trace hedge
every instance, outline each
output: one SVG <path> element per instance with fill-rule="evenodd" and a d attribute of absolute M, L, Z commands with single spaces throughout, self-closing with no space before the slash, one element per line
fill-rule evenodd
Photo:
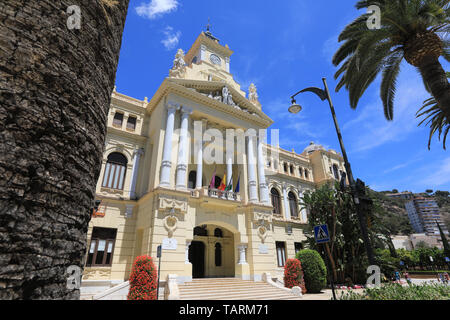
<path fill-rule="evenodd" d="M 317 251 L 309 249 L 304 249 L 297 252 L 296 257 L 301 263 L 304 275 L 305 286 L 308 293 L 320 293 L 322 289 L 326 287 L 327 270 L 324 262 L 320 255 Z"/>

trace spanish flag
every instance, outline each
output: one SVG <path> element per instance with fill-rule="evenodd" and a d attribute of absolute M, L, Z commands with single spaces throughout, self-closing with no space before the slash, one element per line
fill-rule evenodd
<path fill-rule="evenodd" d="M 226 174 L 224 174 L 224 176 L 218 189 L 219 190 L 224 191 L 226 187 Z"/>
<path fill-rule="evenodd" d="M 239 174 L 237 184 L 234 192 L 237 193 L 240 191 L 240 172 Z"/>

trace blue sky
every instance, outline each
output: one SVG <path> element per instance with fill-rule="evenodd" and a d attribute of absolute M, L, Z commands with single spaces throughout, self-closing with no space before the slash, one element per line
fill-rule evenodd
<path fill-rule="evenodd" d="M 273 1 L 233 0 L 226 1 L 210 0 L 131 0 L 125 27 L 116 81 L 117 91 L 139 99 L 151 98 L 169 72 L 177 49 L 182 48 L 186 53 L 211 18 L 211 32 L 234 51 L 231 60 L 231 72 L 246 93 L 251 82 L 255 82 L 263 109 L 275 122 L 271 128 L 280 130 L 280 146 L 300 153 L 312 141 L 336 150 L 340 150 L 330 111 L 327 103 L 308 93 L 297 96 L 297 100 L 304 108 L 298 115 L 292 115 L 287 112 L 292 94 L 306 87 L 315 86 L 322 87 L 322 76 L 327 78 L 345 144 L 354 175 L 377 191 L 397 189 L 421 192 L 426 189 L 441 190 L 450 190 L 450 154 L 442 148 L 442 143 L 434 138 L 430 152 L 427 148 L 429 129 L 423 126 L 417 127 L 419 122 L 415 117 L 416 112 L 428 96 L 423 87 L 422 81 L 415 69 L 404 62 L 399 80 L 394 112 L 394 121 L 389 122 L 385 120 L 379 93 L 379 78 L 370 86 L 355 111 L 349 107 L 348 94 L 344 89 L 337 93 L 333 92 L 337 82 L 333 78 L 336 69 L 331 63 L 332 56 L 338 47 L 337 38 L 343 27 L 365 11 L 354 9 L 355 0 L 326 1 L 300 0 Z M 447 63 L 443 67 L 450 71 Z"/>

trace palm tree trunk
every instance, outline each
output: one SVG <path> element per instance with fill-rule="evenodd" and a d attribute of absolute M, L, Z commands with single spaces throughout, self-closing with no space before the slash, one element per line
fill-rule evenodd
<path fill-rule="evenodd" d="M 442 66 L 437 58 L 430 56 L 426 56 L 428 57 L 423 58 L 418 68 L 422 76 L 424 82 L 431 92 L 445 116 L 450 120 L 450 85 L 447 78 L 446 74 Z"/>
<path fill-rule="evenodd" d="M 328 255 L 332 270 L 333 274 L 333 278 L 335 282 L 337 279 L 337 274 L 335 262 L 329 247 L 327 244 L 325 246 L 327 255 Z"/>
<path fill-rule="evenodd" d="M 67 268 L 72 265 L 82 268 L 86 249 L 86 235 L 103 153 L 107 118 L 115 77 L 124 26 L 129 0 L 30 0 L 26 1 L 8 0 L 0 5 L 0 289 L 0 299 L 79 299 L 79 289 L 69 289 Z M 81 29 L 69 29 L 67 19 L 72 16 L 66 9 L 75 4 L 81 9 Z"/>

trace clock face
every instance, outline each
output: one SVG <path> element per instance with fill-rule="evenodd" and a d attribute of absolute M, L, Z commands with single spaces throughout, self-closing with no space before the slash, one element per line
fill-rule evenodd
<path fill-rule="evenodd" d="M 221 64 L 221 60 L 217 55 L 213 54 L 211 54 L 210 57 L 210 61 L 214 64 L 219 65 Z"/>

